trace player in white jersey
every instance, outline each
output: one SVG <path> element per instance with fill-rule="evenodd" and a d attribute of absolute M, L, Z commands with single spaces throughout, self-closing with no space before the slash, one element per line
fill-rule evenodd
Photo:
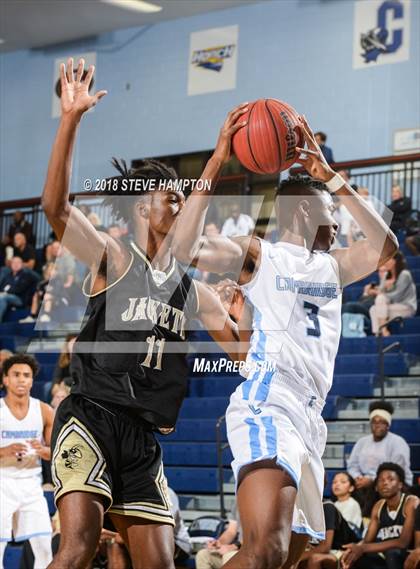
<path fill-rule="evenodd" d="M 229 442 L 234 456 L 233 467 L 237 483 L 237 499 L 244 532 L 243 547 L 226 565 L 226 569 L 288 569 L 297 562 L 310 537 L 323 539 L 325 532 L 322 503 L 324 472 L 321 458 L 326 442 L 326 426 L 320 414 L 332 382 L 334 363 L 340 336 L 341 291 L 343 287 L 366 276 L 395 254 L 398 248 L 397 240 L 386 224 L 326 162 L 305 117 L 300 117 L 307 148 L 299 160 L 311 177 L 291 178 L 280 185 L 276 198 L 276 213 L 281 240 L 274 245 L 252 236 L 229 239 L 202 237 L 206 214 L 212 192 L 202 193 L 193 190 L 180 217 L 172 244 L 172 251 L 179 260 L 192 263 L 200 269 L 219 273 L 236 272 L 238 282 L 253 309 L 251 340 L 238 350 L 246 353 L 247 377 L 232 396 L 226 417 Z M 333 216 L 334 207 L 331 193 L 335 193 L 360 226 L 366 238 L 347 248 L 330 251 L 338 228 Z M 225 131 L 238 119 L 231 113 L 224 126 Z M 231 147 L 226 143 L 222 163 L 229 161 Z"/>
<path fill-rule="evenodd" d="M 45 569 L 52 558 L 51 547 L 51 536 L 52 532 L 48 506 L 42 490 L 42 482 L 41 459 L 50 460 L 50 439 L 53 422 L 53 412 L 50 406 L 30 396 L 30 392 L 38 367 L 36 361 L 29 355 L 17 354 L 8 358 L 3 367 L 3 384 L 7 392 L 5 397 L 0 400 L 0 499 L 1 509 L 0 518 L 1 522 L 0 533 L 0 563 L 2 567 L 4 552 L 8 543 L 12 538 L 12 530 L 15 541 L 29 540 L 34 554 L 35 562 L 34 569 Z"/>

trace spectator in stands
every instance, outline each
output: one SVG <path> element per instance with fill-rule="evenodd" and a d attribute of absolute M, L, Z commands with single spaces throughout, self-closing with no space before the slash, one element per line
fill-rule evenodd
<path fill-rule="evenodd" d="M 406 223 L 412 212 L 412 205 L 411 198 L 405 197 L 399 184 L 392 185 L 391 196 L 392 202 L 387 206 L 393 213 L 393 217 L 390 226 L 391 230 L 395 232 L 405 228 Z"/>
<path fill-rule="evenodd" d="M 53 408 L 55 412 L 59 405 L 70 393 L 70 387 L 63 381 L 55 384 L 54 389 L 52 389 L 52 398 L 50 404 L 52 408 Z"/>
<path fill-rule="evenodd" d="M 315 133 L 315 138 L 320 147 L 322 153 L 329 164 L 334 162 L 333 152 L 331 148 L 327 146 L 326 147 L 327 135 L 323 132 L 319 131 Z"/>
<path fill-rule="evenodd" d="M 207 543 L 207 547 L 198 551 L 196 558 L 196 569 L 219 569 L 235 555 L 241 546 L 242 538 L 242 531 L 239 519 L 237 507 L 235 502 L 232 508 L 229 518 L 229 522 L 225 530 L 217 540 L 212 540 Z"/>
<path fill-rule="evenodd" d="M 349 231 L 347 241 L 349 246 L 354 242 L 366 238 L 362 231 L 358 223 L 352 218 L 351 218 Z M 357 192 L 365 201 L 372 209 L 376 209 L 375 205 L 370 196 L 368 188 L 356 186 L 351 187 L 355 187 Z"/>
<path fill-rule="evenodd" d="M 336 569 L 344 552 L 342 548 L 346 544 L 358 541 L 358 536 L 350 527 L 341 513 L 331 501 L 325 501 L 323 505 L 325 521 L 326 535 L 325 539 L 316 545 L 310 547 L 304 552 L 298 565 L 298 569 Z"/>
<path fill-rule="evenodd" d="M 24 268 L 34 270 L 36 262 L 36 256 L 35 251 L 33 247 L 27 243 L 26 237 L 24 233 L 16 232 L 14 238 L 13 256 L 22 258 Z"/>
<path fill-rule="evenodd" d="M 121 239 L 122 235 L 122 233 L 121 228 L 117 225 L 110 225 L 112 226 L 108 227 L 107 232 L 112 238 L 117 239 Z"/>
<path fill-rule="evenodd" d="M 372 330 L 374 334 L 390 335 L 389 329 L 384 325 L 390 320 L 399 316 L 405 318 L 414 316 L 417 310 L 417 300 L 416 287 L 410 272 L 406 267 L 405 256 L 398 250 L 394 257 L 386 262 L 381 268 L 383 276 L 379 286 L 371 293 L 376 295 L 375 304 L 369 309 L 372 325 Z"/>
<path fill-rule="evenodd" d="M 404 565 L 404 569 L 420 569 L 420 505 L 418 505 L 416 509 L 414 528 L 414 549 L 407 558 Z"/>
<path fill-rule="evenodd" d="M 406 246 L 407 246 L 411 253 L 415 256 L 419 256 L 420 254 L 420 231 L 419 231 L 413 235 L 408 236 L 405 241 Z"/>
<path fill-rule="evenodd" d="M 371 513 L 369 526 L 365 538 L 359 543 L 353 543 L 345 546 L 346 551 L 342 558 L 342 569 L 401 569 L 404 561 L 408 554 L 407 549 L 412 542 L 415 516 L 415 511 L 418 504 L 417 496 L 408 495 L 403 492 L 404 482 L 404 471 L 398 464 L 387 462 L 380 465 L 377 472 L 376 484 L 380 499 L 374 506 Z"/>
<path fill-rule="evenodd" d="M 0 280 L 0 322 L 2 322 L 5 314 L 9 307 L 23 307 L 34 283 L 34 279 L 31 273 L 23 268 L 23 260 L 19 257 L 13 257 L 12 259 L 9 273 L 3 275 Z"/>
<path fill-rule="evenodd" d="M 32 224 L 25 219 L 25 214 L 21 211 L 15 211 L 13 215 L 13 221 L 9 228 L 8 237 L 11 244 L 14 239 L 15 233 L 23 233 L 25 236 L 28 243 L 33 245 L 35 241 Z"/>
<path fill-rule="evenodd" d="M 241 213 L 240 209 L 239 204 L 233 204 L 231 208 L 231 215 L 224 223 L 221 231 L 221 235 L 227 237 L 245 236 L 251 234 L 255 227 L 254 221 L 252 219 L 248 214 Z"/>
<path fill-rule="evenodd" d="M 93 224 L 97 231 L 101 231 L 106 232 L 106 229 L 102 223 L 102 222 L 99 216 L 95 212 L 91 212 L 87 215 L 87 219 Z"/>
<path fill-rule="evenodd" d="M 73 351 L 74 344 L 77 338 L 77 334 L 69 333 L 66 337 L 63 345 L 61 351 L 54 373 L 53 385 L 71 377 L 70 370 L 70 362 Z"/>
<path fill-rule="evenodd" d="M 44 265 L 43 270 L 43 279 L 37 283 L 35 292 L 32 298 L 31 309 L 30 314 L 25 318 L 19 320 L 19 323 L 34 323 L 40 311 L 42 303 L 44 299 L 47 289 L 49 281 L 53 273 L 54 266 L 55 265 L 51 262 Z"/>
<path fill-rule="evenodd" d="M 59 264 L 60 259 L 58 259 L 51 272 L 51 276 L 45 291 L 41 312 L 39 319 L 40 322 L 50 322 L 53 318 L 60 320 L 63 318 L 61 310 L 75 305 L 77 297 L 80 291 L 74 280 L 74 274 L 68 273 L 58 272 L 57 268 Z"/>
<path fill-rule="evenodd" d="M 334 216 L 339 226 L 339 230 L 338 239 L 341 246 L 348 247 L 348 237 L 350 230 L 351 223 L 353 219 L 350 213 L 347 208 L 343 205 L 338 204 L 338 206 L 335 211 Z M 350 182 L 350 175 L 349 171 L 345 170 L 341 170 L 337 173 L 342 176 L 344 180 L 348 183 Z"/>
<path fill-rule="evenodd" d="M 220 232 L 219 228 L 215 222 L 205 223 L 203 234 L 207 237 L 212 237 L 219 236 Z"/>
<path fill-rule="evenodd" d="M 405 473 L 405 479 L 410 486 L 413 480 L 413 475 L 410 468 L 410 448 L 403 438 L 389 431 L 391 425 L 394 409 L 391 403 L 384 401 L 374 401 L 369 405 L 371 434 L 361 438 L 356 443 L 347 462 L 347 470 L 354 480 L 362 506 L 363 515 L 369 515 L 371 502 L 374 497 L 374 480 L 379 465 L 385 462 L 393 462 L 401 465 Z"/>
<path fill-rule="evenodd" d="M 0 384 L 3 371 L 3 366 L 4 362 L 12 356 L 14 355 L 13 352 L 7 349 L 1 349 L 0 352 Z"/>
<path fill-rule="evenodd" d="M 351 528 L 358 534 L 361 530 L 362 526 L 362 513 L 359 503 L 352 497 L 352 493 L 355 491 L 355 482 L 348 472 L 339 472 L 334 476 L 332 484 L 332 492 L 336 499 L 334 503 L 335 507 L 339 510 L 342 515 Z"/>

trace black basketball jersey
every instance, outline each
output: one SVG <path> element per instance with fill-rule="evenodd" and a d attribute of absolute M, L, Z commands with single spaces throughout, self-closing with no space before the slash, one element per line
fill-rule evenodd
<path fill-rule="evenodd" d="M 403 493 L 397 510 L 390 512 L 389 511 L 385 500 L 383 500 L 378 513 L 379 525 L 376 540 L 380 542 L 399 538 L 401 534 L 405 519 L 404 512 L 407 495 Z"/>
<path fill-rule="evenodd" d="M 198 312 L 198 301 L 195 285 L 174 257 L 167 272 L 155 271 L 146 255 L 135 243 L 130 244 L 131 261 L 125 273 L 101 292 L 90 295 L 88 319 L 75 343 L 71 363 L 71 373 L 73 380 L 72 392 L 97 401 L 112 403 L 127 408 L 156 427 L 173 427 L 186 392 L 188 371 L 186 358 L 188 323 Z M 85 280 L 83 293 L 87 294 Z"/>

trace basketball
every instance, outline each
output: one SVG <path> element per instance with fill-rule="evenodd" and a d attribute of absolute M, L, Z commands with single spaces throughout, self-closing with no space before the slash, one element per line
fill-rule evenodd
<path fill-rule="evenodd" d="M 274 99 L 260 99 L 249 104 L 249 110 L 237 120 L 243 121 L 247 120 L 246 126 L 238 130 L 235 134 L 232 141 L 234 153 L 245 168 L 258 174 L 273 174 L 289 168 L 296 160 L 299 154 L 296 150 L 296 146 L 303 146 L 304 142 L 297 113 L 294 108 L 284 102 Z"/>

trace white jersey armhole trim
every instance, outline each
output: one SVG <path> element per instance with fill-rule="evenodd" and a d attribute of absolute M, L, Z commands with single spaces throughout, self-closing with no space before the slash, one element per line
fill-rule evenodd
<path fill-rule="evenodd" d="M 195 291 L 196 299 L 196 314 L 198 315 L 200 308 L 200 303 L 198 291 L 197 284 L 194 278 L 191 278 L 191 281 L 193 285 Z"/>
<path fill-rule="evenodd" d="M 101 290 L 93 294 L 89 294 L 85 291 L 88 279 L 92 276 L 91 271 L 87 274 L 83 282 L 82 287 L 82 291 L 83 295 L 89 298 L 93 298 L 105 292 L 120 282 L 127 274 L 131 268 L 134 261 L 134 256 L 132 252 L 130 252 L 130 261 L 126 269 L 123 273 L 118 279 Z"/>

